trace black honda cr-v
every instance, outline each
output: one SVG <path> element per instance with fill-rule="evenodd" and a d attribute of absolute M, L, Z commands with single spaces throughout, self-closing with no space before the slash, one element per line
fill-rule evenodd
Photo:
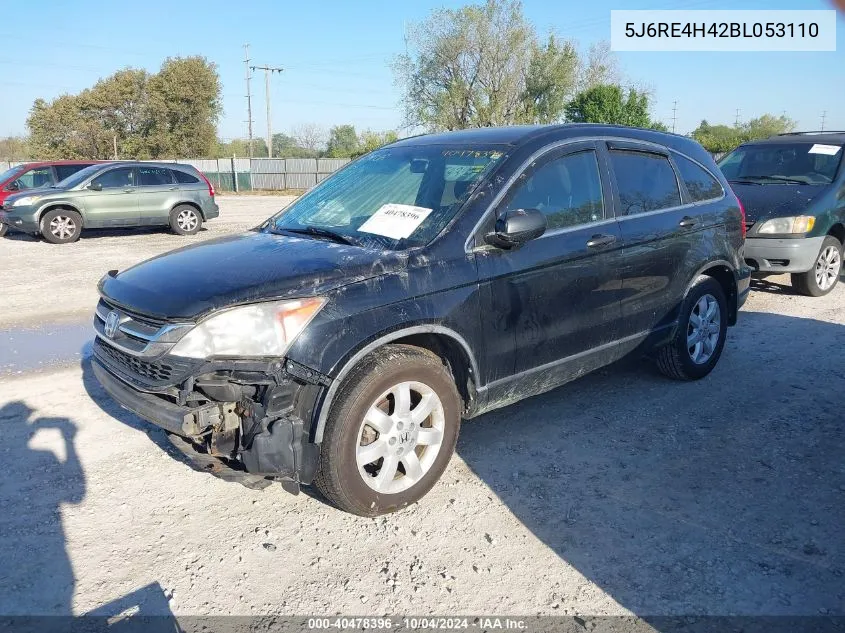
<path fill-rule="evenodd" d="M 442 474 L 454 449 L 461 420 L 553 388 L 638 349 L 652 354 L 661 370 L 676 379 L 698 379 L 712 371 L 748 291 L 750 272 L 743 260 L 743 223 L 740 205 L 709 155 L 691 139 L 650 131 L 599 124 L 469 130 L 404 139 L 356 160 L 253 231 L 184 248 L 102 278 L 95 320 L 94 372 L 105 389 L 122 405 L 171 433 L 199 459 L 216 460 L 250 478 L 277 479 L 291 492 L 312 481 L 338 507 L 367 516 L 396 510 L 421 498 Z"/>

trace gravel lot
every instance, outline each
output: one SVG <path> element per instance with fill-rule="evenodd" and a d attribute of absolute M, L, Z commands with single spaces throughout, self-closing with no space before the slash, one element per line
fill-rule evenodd
<path fill-rule="evenodd" d="M 441 481 L 421 503 L 388 518 L 364 519 L 343 514 L 310 495 L 290 496 L 277 485 L 257 492 L 192 469 L 173 451 L 163 434 L 113 404 L 98 387 L 83 353 L 19 375 L 0 375 L 0 461 L 0 614 L 119 612 L 132 604 L 147 614 L 474 614 L 845 614 L 845 473 L 842 405 L 845 371 L 840 361 L 845 321 L 845 285 L 821 300 L 794 296 L 782 278 L 756 285 L 713 375 L 697 383 L 675 383 L 658 376 L 645 362 L 629 360 L 561 388 L 464 424 L 456 455 Z M 138 236 L 112 233 L 63 247 L 17 239 L 0 240 L 0 259 L 4 264 L 0 336 L 15 336 L 15 324 L 86 323 L 96 297 L 93 286 L 102 273 L 198 239 L 148 232 Z M 199 239 L 250 227 L 288 201 L 273 197 L 221 198 L 222 214 Z"/>

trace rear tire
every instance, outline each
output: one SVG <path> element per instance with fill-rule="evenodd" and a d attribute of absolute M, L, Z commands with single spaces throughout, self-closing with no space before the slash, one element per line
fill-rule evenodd
<path fill-rule="evenodd" d="M 665 376 L 678 380 L 696 380 L 702 378 L 710 373 L 720 358 L 725 341 L 728 321 L 727 302 L 721 285 L 711 277 L 702 274 L 688 291 L 681 308 L 676 334 L 671 342 L 657 350 L 656 357 L 658 368 Z"/>
<path fill-rule="evenodd" d="M 179 205 L 171 211 L 169 224 L 174 233 L 181 235 L 194 235 L 199 231 L 202 225 L 202 217 L 199 211 L 194 207 L 190 205 Z"/>
<path fill-rule="evenodd" d="M 42 217 L 40 223 L 40 231 L 45 240 L 54 244 L 65 244 L 77 241 L 81 235 L 82 225 L 82 218 L 80 214 L 73 210 L 60 208 L 48 211 Z"/>
<path fill-rule="evenodd" d="M 461 401 L 451 373 L 442 360 L 432 352 L 408 345 L 387 345 L 364 359 L 344 381 L 332 405 L 324 431 L 319 469 L 314 483 L 328 500 L 342 510 L 362 516 L 375 516 L 395 511 L 417 501 L 427 493 L 443 473 L 455 448 L 460 424 Z"/>
<path fill-rule="evenodd" d="M 804 273 L 791 274 L 791 282 L 794 289 L 805 296 L 818 297 L 828 294 L 837 285 L 842 268 L 843 247 L 839 240 L 830 235 L 825 237 L 818 256 L 811 270 Z"/>

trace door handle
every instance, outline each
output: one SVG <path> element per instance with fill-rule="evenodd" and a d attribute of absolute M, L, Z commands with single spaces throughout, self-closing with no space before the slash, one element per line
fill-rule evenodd
<path fill-rule="evenodd" d="M 616 242 L 617 241 L 617 237 L 613 235 L 599 234 L 594 235 L 587 241 L 586 246 L 589 248 L 598 248 L 608 246 Z"/>
<path fill-rule="evenodd" d="M 679 221 L 679 226 L 684 227 L 691 227 L 697 224 L 697 220 L 694 218 L 689 216 L 685 216 Z"/>

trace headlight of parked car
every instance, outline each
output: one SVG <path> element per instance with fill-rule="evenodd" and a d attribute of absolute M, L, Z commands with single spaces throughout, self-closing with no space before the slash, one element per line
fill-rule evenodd
<path fill-rule="evenodd" d="M 11 205 L 13 207 L 19 206 L 30 205 L 38 199 L 38 196 L 24 196 L 13 201 Z"/>
<path fill-rule="evenodd" d="M 765 221 L 757 232 L 765 234 L 798 234 L 810 232 L 814 226 L 815 218 L 811 216 L 796 216 L 790 217 L 775 218 Z"/>
<path fill-rule="evenodd" d="M 172 355 L 201 359 L 216 357 L 279 357 L 284 355 L 294 341 L 325 303 L 325 298 L 318 297 L 303 299 L 254 304 L 225 310 L 201 322 L 180 340 L 171 351 Z"/>

